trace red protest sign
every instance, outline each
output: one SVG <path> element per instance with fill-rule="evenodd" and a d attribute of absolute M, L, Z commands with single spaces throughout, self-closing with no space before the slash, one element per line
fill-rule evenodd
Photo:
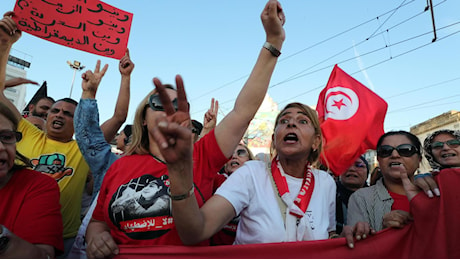
<path fill-rule="evenodd" d="M 15 14 L 13 18 L 17 24 L 19 29 L 30 34 L 61 45 L 104 56 L 119 59 L 124 56 L 127 47 L 133 14 L 129 13 L 100 1 L 94 0 L 17 0 L 14 10 Z"/>

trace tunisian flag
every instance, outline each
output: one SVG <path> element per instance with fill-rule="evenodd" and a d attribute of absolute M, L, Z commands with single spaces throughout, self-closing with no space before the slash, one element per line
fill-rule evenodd
<path fill-rule="evenodd" d="M 321 163 L 327 167 L 337 176 L 341 175 L 354 161 L 360 155 L 369 149 L 376 149 L 377 141 L 384 132 L 383 125 L 388 105 L 385 101 L 365 86 L 346 73 L 335 64 L 326 87 L 320 93 L 316 109 L 317 110 L 322 132 L 324 137 L 323 152 L 321 155 Z"/>

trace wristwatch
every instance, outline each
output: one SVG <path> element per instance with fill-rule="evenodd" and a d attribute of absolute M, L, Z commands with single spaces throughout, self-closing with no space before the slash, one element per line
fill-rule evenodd
<path fill-rule="evenodd" d="M 4 253 L 6 250 L 8 246 L 10 239 L 10 232 L 4 225 L 0 225 L 2 226 L 2 231 L 0 234 L 0 254 Z"/>

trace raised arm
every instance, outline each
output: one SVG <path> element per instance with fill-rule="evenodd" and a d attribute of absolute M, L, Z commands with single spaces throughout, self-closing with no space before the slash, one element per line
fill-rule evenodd
<path fill-rule="evenodd" d="M 205 114 L 204 117 L 203 124 L 203 128 L 200 136 L 204 136 L 216 127 L 217 121 L 218 110 L 219 106 L 218 101 L 213 98 L 212 98 L 211 102 L 211 106 Z"/>
<path fill-rule="evenodd" d="M 94 181 L 93 190 L 93 194 L 96 194 L 100 189 L 104 175 L 108 168 L 118 157 L 111 152 L 111 146 L 104 136 L 102 128 L 99 124 L 99 113 L 97 104 L 95 97 L 99 84 L 108 67 L 106 64 L 101 71 L 100 67 L 102 62 L 98 61 L 93 72 L 89 70 L 82 75 L 83 80 L 82 87 L 82 97 L 75 111 L 74 117 L 75 137 L 81 151 L 93 174 Z"/>
<path fill-rule="evenodd" d="M 243 136 L 249 125 L 263 101 L 267 91 L 271 77 L 277 61 L 277 57 L 275 57 L 276 51 L 269 51 L 267 48 L 263 47 L 260 52 L 258 59 L 247 81 L 243 87 L 236 100 L 233 110 L 229 112 L 215 128 L 215 134 L 217 142 L 221 150 L 226 157 L 230 157 Z M 266 35 L 266 42 L 278 50 L 280 50 L 285 39 L 285 33 L 283 26 L 285 20 L 283 11 L 279 2 L 275 0 L 270 0 L 266 5 L 261 15 L 261 19 L 263 24 Z"/>
<path fill-rule="evenodd" d="M 11 101 L 7 98 L 4 93 L 5 89 L 6 77 L 6 70 L 8 59 L 9 54 L 12 46 L 21 36 L 21 31 L 17 29 L 16 24 L 11 17 L 14 15 L 14 12 L 6 12 L 3 17 L 0 21 L 0 102 L 8 106 L 18 120 L 22 118 L 21 114 Z"/>
<path fill-rule="evenodd" d="M 82 75 L 82 94 L 81 99 L 95 99 L 96 94 L 101 81 L 106 72 L 108 68 L 108 64 L 104 65 L 104 66 L 101 71 L 100 65 L 101 67 L 101 62 L 102 61 L 98 60 L 95 68 L 94 71 L 88 70 L 84 73 Z"/>
<path fill-rule="evenodd" d="M 127 49 L 124 56 L 119 63 L 119 69 L 121 76 L 121 82 L 120 86 L 119 93 L 113 116 L 102 124 L 101 128 L 104 134 L 105 139 L 109 142 L 112 141 L 115 136 L 120 128 L 126 120 L 128 112 L 129 103 L 130 97 L 130 88 L 131 74 L 134 68 L 134 64 L 130 58 L 129 49 Z"/>
<path fill-rule="evenodd" d="M 190 129 L 186 126 L 179 123 L 189 117 L 187 102 L 183 85 L 182 79 L 178 76 L 176 80 L 178 95 L 178 111 L 174 111 L 165 89 L 158 80 L 154 81 L 166 112 L 168 116 L 158 119 L 157 123 L 158 127 L 153 128 L 152 135 L 160 150 L 167 164 L 170 181 L 170 191 L 172 203 L 172 212 L 177 229 L 183 243 L 190 245 L 195 244 L 210 237 L 218 231 L 236 215 L 232 205 L 225 198 L 218 196 L 213 196 L 200 210 L 195 195 L 193 195 L 194 190 L 193 179 L 193 157 L 192 134 Z"/>
<path fill-rule="evenodd" d="M 13 78 L 5 81 L 5 88 L 15 87 L 16 86 L 24 84 L 29 84 L 40 85 L 36 82 L 25 78 L 19 77 L 15 78 Z"/>

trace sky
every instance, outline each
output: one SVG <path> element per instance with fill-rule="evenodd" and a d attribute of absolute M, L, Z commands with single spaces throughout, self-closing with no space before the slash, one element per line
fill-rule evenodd
<path fill-rule="evenodd" d="M 335 64 L 388 102 L 388 111 L 385 119 L 384 130 L 409 130 L 412 126 L 451 110 L 460 110 L 460 12 L 460 0 L 433 0 L 433 9 L 437 40 L 433 42 L 433 24 L 430 10 L 424 12 L 428 0 L 384 0 L 376 1 L 360 0 L 348 1 L 340 0 L 318 1 L 286 0 L 281 2 L 286 16 L 285 30 L 286 37 L 279 60 L 269 86 L 268 94 L 281 108 L 288 103 L 295 101 L 316 106 L 319 94 L 324 87 Z M 176 74 L 182 75 L 191 109 L 191 118 L 201 121 L 213 97 L 220 102 L 219 120 L 232 109 L 235 99 L 250 73 L 265 39 L 265 34 L 259 17 L 267 1 L 261 0 L 205 0 L 197 1 L 175 0 L 140 0 L 134 1 L 108 0 L 104 2 L 134 14 L 128 45 L 135 66 L 131 81 L 131 99 L 127 123 L 131 123 L 140 100 L 154 87 L 152 79 L 157 76 L 165 83 L 173 83 Z M 68 48 L 25 33 L 14 46 L 12 54 L 32 62 L 26 77 L 41 83 L 47 81 L 49 95 L 56 99 L 69 96 L 74 72 L 66 62 L 77 60 L 87 67 L 83 71 L 77 72 L 72 91 L 72 98 L 79 100 L 81 95 L 81 74 L 88 69 L 93 70 L 98 59 L 104 64 L 109 64 L 109 69 L 102 81 L 97 94 L 101 123 L 112 116 L 120 84 L 120 77 L 117 60 Z M 1 0 L 0 13 L 14 9 L 15 0 Z M 31 85 L 27 86 L 26 104 L 38 87 Z"/>

